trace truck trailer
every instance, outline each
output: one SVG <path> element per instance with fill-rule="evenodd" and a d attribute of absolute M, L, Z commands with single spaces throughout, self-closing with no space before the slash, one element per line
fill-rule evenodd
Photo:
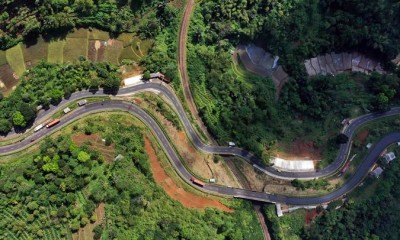
<path fill-rule="evenodd" d="M 45 125 L 41 124 L 39 125 L 34 128 L 34 132 L 36 132 L 43 128 L 44 126 Z"/>
<path fill-rule="evenodd" d="M 60 119 L 56 119 L 46 124 L 46 127 L 49 128 L 59 123 L 60 121 Z"/>
<path fill-rule="evenodd" d="M 205 183 L 193 177 L 192 176 L 190 180 L 195 184 L 199 186 L 204 187 L 205 185 Z"/>

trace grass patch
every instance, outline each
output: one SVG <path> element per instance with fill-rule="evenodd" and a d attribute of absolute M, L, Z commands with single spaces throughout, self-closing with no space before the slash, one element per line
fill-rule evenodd
<path fill-rule="evenodd" d="M 22 76 L 26 70 L 25 64 L 24 62 L 24 58 L 21 46 L 20 44 L 17 45 L 11 48 L 6 51 L 6 58 L 8 63 L 16 74 L 19 76 Z"/>
<path fill-rule="evenodd" d="M 66 41 L 64 40 L 57 40 L 59 41 L 54 41 L 50 42 L 48 46 L 48 50 L 47 61 L 51 63 L 59 64 L 63 63 L 63 56 L 64 48 Z"/>
<path fill-rule="evenodd" d="M 67 38 L 66 43 L 64 49 L 64 62 L 75 62 L 78 60 L 80 56 L 87 58 L 88 54 L 88 40 L 87 36 L 84 38 Z"/>
<path fill-rule="evenodd" d="M 110 37 L 108 32 L 103 31 L 96 29 L 91 29 L 93 30 L 89 31 L 89 35 L 88 36 L 89 40 L 101 40 L 105 41 L 109 39 Z"/>
<path fill-rule="evenodd" d="M 129 59 L 132 60 L 136 62 L 139 62 L 141 58 L 141 57 L 136 54 L 136 53 L 132 48 L 132 46 L 126 46 L 128 47 L 124 47 L 119 58 L 120 62 L 121 61 L 125 59 Z"/>
<path fill-rule="evenodd" d="M 7 63 L 6 53 L 5 51 L 1 51 L 0 49 L 0 65 L 8 64 Z"/>
<path fill-rule="evenodd" d="M 136 44 L 138 47 L 139 53 L 140 51 L 141 56 L 143 56 L 147 55 L 149 51 L 153 45 L 153 40 L 149 39 L 144 39 L 146 40 L 142 40 L 138 42 L 136 42 Z"/>
<path fill-rule="evenodd" d="M 68 33 L 67 38 L 87 38 L 88 36 L 88 30 L 83 28 L 78 28 L 80 29 L 74 29 L 73 32 Z"/>
<path fill-rule="evenodd" d="M 22 48 L 25 62 L 30 65 L 34 65 L 41 61 L 43 59 L 47 59 L 48 55 L 48 42 L 44 41 L 44 39 L 40 37 L 39 37 L 34 45 L 23 45 Z"/>
<path fill-rule="evenodd" d="M 113 64 L 119 64 L 119 58 L 123 49 L 123 43 L 120 41 L 116 40 L 112 40 L 110 41 L 109 41 L 107 46 L 105 50 L 104 61 L 109 62 Z"/>
<path fill-rule="evenodd" d="M 130 46 L 133 41 L 134 37 L 135 37 L 133 33 L 124 33 L 120 34 L 117 38 L 117 40 L 118 40 L 123 42 L 123 46 L 125 47 Z"/>

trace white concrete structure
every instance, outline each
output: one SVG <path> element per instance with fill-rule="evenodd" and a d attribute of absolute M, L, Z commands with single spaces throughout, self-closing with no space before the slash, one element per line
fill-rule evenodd
<path fill-rule="evenodd" d="M 143 76 L 144 75 L 139 75 L 135 76 L 132 77 L 128 78 L 127 78 L 122 81 L 124 81 L 124 85 L 127 86 L 131 86 L 141 84 L 144 82 L 142 80 Z"/>
<path fill-rule="evenodd" d="M 281 208 L 281 204 L 277 203 L 276 206 L 276 210 L 278 218 L 279 217 L 283 216 L 283 213 Z"/>
<path fill-rule="evenodd" d="M 311 160 L 287 160 L 280 158 L 275 158 L 271 159 L 271 163 L 273 163 L 275 168 L 279 170 L 291 171 L 294 172 L 311 171 L 315 170 L 314 162 Z"/>

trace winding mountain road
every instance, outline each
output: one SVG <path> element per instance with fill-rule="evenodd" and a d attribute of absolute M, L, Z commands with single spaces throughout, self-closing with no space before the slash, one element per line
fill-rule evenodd
<path fill-rule="evenodd" d="M 182 164 L 179 157 L 170 142 L 154 119 L 138 106 L 131 103 L 120 101 L 107 100 L 107 101 L 92 103 L 79 108 L 66 115 L 61 119 L 61 123 L 51 128 L 45 128 L 28 136 L 19 142 L 10 145 L 0 146 L 0 155 L 2 155 L 22 150 L 32 144 L 37 140 L 59 129 L 69 123 L 84 116 L 97 112 L 118 110 L 127 111 L 142 120 L 152 131 L 159 141 L 165 152 L 182 178 L 189 182 L 191 175 Z M 202 189 L 206 191 L 241 198 L 267 202 L 273 202 L 284 203 L 292 205 L 310 205 L 323 203 L 336 199 L 350 191 L 360 183 L 381 153 L 388 145 L 400 141 L 400 132 L 396 132 L 388 135 L 375 144 L 369 155 L 364 160 L 352 178 L 340 188 L 324 196 L 312 197 L 291 197 L 226 187 L 214 184 L 206 184 Z M 146 91 L 154 91 L 165 96 L 173 106 L 183 124 L 187 134 L 195 146 L 195 147 L 204 152 L 216 154 L 235 155 L 243 158 L 253 164 L 259 164 L 259 159 L 244 149 L 219 146 L 213 146 L 204 144 L 194 130 L 177 97 L 168 87 L 163 84 L 149 82 L 134 86 L 120 89 L 117 96 L 124 96 Z M 332 164 L 318 172 L 303 172 L 299 173 L 291 172 L 278 172 L 271 167 L 261 168 L 265 173 L 278 178 L 289 179 L 299 178 L 300 179 L 309 179 L 327 176 L 335 173 L 345 161 L 351 142 L 341 145 L 337 158 Z M 363 124 L 384 117 L 400 114 L 400 108 L 395 108 L 385 113 L 377 114 L 373 113 L 362 116 L 353 120 L 346 129 L 344 133 L 351 138 L 357 128 Z M 68 100 L 63 100 L 58 107 L 52 107 L 47 111 L 39 115 L 35 125 L 39 124 L 44 120 L 44 116 L 48 116 L 61 109 L 65 105 L 82 98 L 86 98 L 92 96 L 110 96 L 101 90 L 96 92 L 84 91 L 73 93 Z"/>

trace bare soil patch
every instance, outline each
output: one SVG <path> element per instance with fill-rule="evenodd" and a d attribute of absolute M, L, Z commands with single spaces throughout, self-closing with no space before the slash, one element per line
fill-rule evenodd
<path fill-rule="evenodd" d="M 81 145 L 88 142 L 90 143 L 90 147 L 95 150 L 101 153 L 101 154 L 104 158 L 104 162 L 110 163 L 114 160 L 115 156 L 115 144 L 111 144 L 110 146 L 106 146 L 102 139 L 100 135 L 96 133 L 95 134 L 87 135 L 83 133 L 79 133 L 72 136 L 72 141 L 78 145 Z"/>
<path fill-rule="evenodd" d="M 89 40 L 88 53 L 88 59 L 93 62 L 96 62 L 97 58 L 97 54 L 96 43 L 98 41 L 93 40 Z"/>
<path fill-rule="evenodd" d="M 93 229 L 98 225 L 102 224 L 104 220 L 105 214 L 105 205 L 104 203 L 100 203 L 98 207 L 95 209 L 94 214 L 95 216 L 96 214 L 96 221 L 92 223 L 87 224 L 84 228 L 79 229 L 79 231 L 73 234 L 72 237 L 73 240 L 83 240 L 94 239 Z"/>
<path fill-rule="evenodd" d="M 135 64 L 131 65 L 125 65 L 121 67 L 122 77 L 123 79 L 126 78 L 139 75 L 143 73 L 143 69 L 139 66 Z"/>
<path fill-rule="evenodd" d="M 215 200 L 209 199 L 195 195 L 189 192 L 187 192 L 182 188 L 177 185 L 166 173 L 158 161 L 156 153 L 147 137 L 145 137 L 145 149 L 149 157 L 150 163 L 150 167 L 156 182 L 157 183 L 162 186 L 162 187 L 170 197 L 180 202 L 184 206 L 188 208 L 192 208 L 203 209 L 208 207 L 212 207 L 227 212 L 233 212 L 233 210 L 227 207 L 219 202 Z"/>
<path fill-rule="evenodd" d="M 320 152 L 318 148 L 315 146 L 314 142 L 306 140 L 299 139 L 288 146 L 282 146 L 285 151 L 280 151 L 276 153 L 276 156 L 287 160 L 305 159 L 316 160 L 321 160 L 322 157 Z"/>
<path fill-rule="evenodd" d="M 14 77 L 14 73 L 10 66 L 6 64 L 7 65 L 4 65 L 0 66 L 0 80 L 4 85 L 0 90 L 3 94 L 7 95 L 7 93 L 11 92 L 13 87 L 17 85 L 19 80 Z"/>
<path fill-rule="evenodd" d="M 104 60 L 105 51 L 106 47 L 104 43 L 106 41 L 102 41 L 100 45 L 102 45 L 98 48 L 97 53 L 97 61 L 100 62 Z"/>
<path fill-rule="evenodd" d="M 307 225 L 311 224 L 314 219 L 319 215 L 316 209 L 312 209 L 314 210 L 307 210 L 305 216 L 305 224 Z"/>
<path fill-rule="evenodd" d="M 365 143 L 367 138 L 369 134 L 369 131 L 365 129 L 364 129 L 358 133 L 356 138 L 357 138 L 358 141 L 362 144 L 364 144 Z"/>

